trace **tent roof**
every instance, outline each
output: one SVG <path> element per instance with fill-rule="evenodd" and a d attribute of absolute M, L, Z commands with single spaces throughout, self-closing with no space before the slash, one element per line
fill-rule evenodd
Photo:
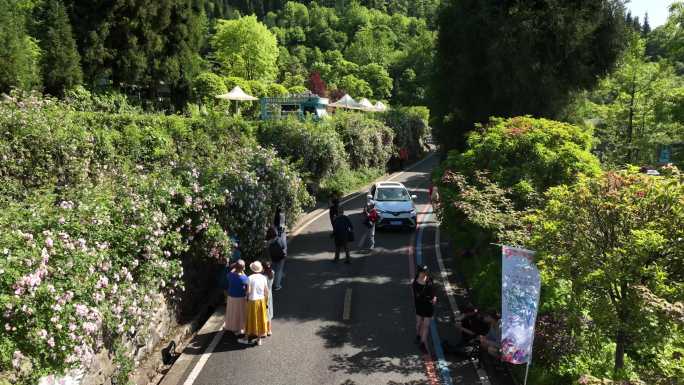
<path fill-rule="evenodd" d="M 375 109 L 375 108 L 371 102 L 367 99 L 366 98 L 362 98 L 359 102 L 358 105 L 361 109 L 371 111 Z"/>
<path fill-rule="evenodd" d="M 374 106 L 374 109 L 379 112 L 386 111 L 388 107 L 384 104 L 382 102 L 378 101 Z"/>
<path fill-rule="evenodd" d="M 354 109 L 358 108 L 357 103 L 350 95 L 346 94 L 345 95 L 335 102 L 330 104 L 330 106 L 334 107 L 345 108 Z"/>
<path fill-rule="evenodd" d="M 228 100 L 245 101 L 254 101 L 259 99 L 255 97 L 247 94 L 238 86 L 235 86 L 231 91 L 226 94 L 218 95 L 217 94 L 216 98 Z"/>

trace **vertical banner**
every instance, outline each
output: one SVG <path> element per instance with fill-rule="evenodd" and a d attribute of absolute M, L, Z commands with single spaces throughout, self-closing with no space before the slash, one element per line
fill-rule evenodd
<path fill-rule="evenodd" d="M 534 252 L 529 250 L 504 246 L 502 246 L 502 315 L 501 324 L 502 338 L 501 345 L 503 361 L 515 364 L 529 363 L 531 359 L 535 327 L 541 284 L 539 271 L 534 263 Z"/>

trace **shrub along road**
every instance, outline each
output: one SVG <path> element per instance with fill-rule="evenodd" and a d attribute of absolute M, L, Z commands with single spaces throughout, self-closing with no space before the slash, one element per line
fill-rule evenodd
<path fill-rule="evenodd" d="M 472 366 L 461 363 L 451 363 L 440 371 L 434 361 L 421 355 L 413 343 L 415 318 L 410 283 L 414 253 L 412 243 L 417 237 L 407 231 L 377 231 L 376 248 L 372 253 L 361 253 L 359 244 L 366 241 L 367 228 L 362 224 L 362 209 L 365 198 L 362 194 L 345 204 L 345 209 L 355 226 L 356 240 L 353 244 L 352 264 L 333 263 L 332 243 L 328 215 L 323 215 L 303 229 L 290 243 L 283 290 L 275 292 L 273 336 L 266 339 L 262 347 L 240 345 L 231 334 L 219 332 L 220 324 L 215 323 L 204 328 L 162 382 L 166 385 L 215 384 L 367 384 L 420 384 L 439 383 L 474 384 L 479 382 Z M 433 157 L 395 178 L 417 194 L 418 212 L 429 213 L 428 195 L 429 175 L 437 160 Z M 425 246 L 434 244 L 435 229 L 433 221 L 423 234 L 422 259 L 437 271 L 434 248 Z M 438 304 L 438 315 L 453 313 L 446 298 L 441 292 Z M 345 320 L 345 298 L 350 288 L 352 296 L 347 308 L 349 320 Z M 448 324 L 440 324 L 439 331 L 449 333 Z"/>

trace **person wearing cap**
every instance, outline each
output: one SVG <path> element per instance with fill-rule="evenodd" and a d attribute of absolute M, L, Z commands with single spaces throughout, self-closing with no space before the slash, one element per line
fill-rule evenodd
<path fill-rule="evenodd" d="M 427 266 L 423 265 L 418 267 L 416 276 L 413 281 L 412 286 L 414 297 L 416 316 L 416 335 L 415 342 L 419 344 L 421 351 L 426 354 L 429 351 L 427 339 L 430 324 L 434 315 L 434 306 L 437 300 L 435 287 Z"/>
<path fill-rule="evenodd" d="M 244 272 L 245 268 L 245 263 L 241 258 L 232 265 L 228 275 L 228 295 L 224 323 L 224 330 L 230 331 L 238 335 L 244 335 L 245 321 L 246 291 L 248 283 L 248 279 Z"/>
<path fill-rule="evenodd" d="M 246 315 L 246 328 L 245 332 L 246 336 L 238 340 L 239 343 L 245 344 L 250 343 L 250 340 L 255 339 L 257 345 L 262 345 L 262 339 L 266 337 L 268 332 L 268 324 L 267 299 L 270 294 L 268 287 L 267 277 L 262 274 L 263 267 L 259 260 L 251 263 L 249 267 L 253 274 L 248 277 Z"/>

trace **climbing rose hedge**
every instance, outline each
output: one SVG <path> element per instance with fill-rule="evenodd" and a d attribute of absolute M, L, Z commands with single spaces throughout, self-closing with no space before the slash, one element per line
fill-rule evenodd
<path fill-rule="evenodd" d="M 90 365 L 93 355 L 105 349 L 123 357 L 119 347 L 130 341 L 145 339 L 143 324 L 148 323 L 161 296 L 172 305 L 180 306 L 205 294 L 200 288 L 215 277 L 202 277 L 202 283 L 185 276 L 184 266 L 194 263 L 217 264 L 231 252 L 231 237 L 238 238 L 246 258 L 260 257 L 263 249 L 263 237 L 276 205 L 283 205 L 290 219 L 296 217 L 311 201 L 297 173 L 288 163 L 241 134 L 244 125 L 231 119 L 166 117 L 159 115 L 92 114 L 75 111 L 71 107 L 49 99 L 16 96 L 0 105 L 0 178 L 3 182 L 0 200 L 0 350 L 0 383 L 34 384 L 41 376 Z"/>

